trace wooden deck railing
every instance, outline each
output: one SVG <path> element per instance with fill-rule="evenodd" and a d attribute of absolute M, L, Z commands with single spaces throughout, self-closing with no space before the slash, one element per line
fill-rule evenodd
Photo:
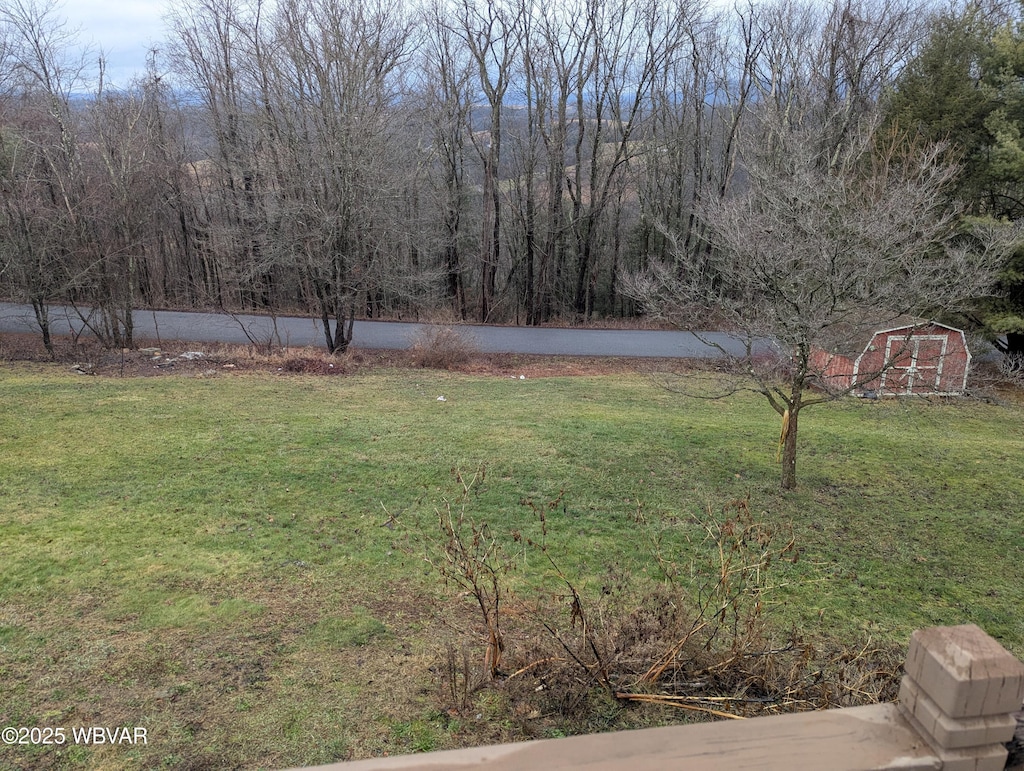
<path fill-rule="evenodd" d="M 322 771 L 428 771 L 482 769 L 490 771 L 566 771 L 570 769 L 633 771 L 672 769 L 695 771 L 754 769 L 761 771 L 794 771 L 802 769 L 845 771 L 928 769 L 947 771 L 1003 771 L 1007 756 L 1004 744 L 1012 738 L 1024 695 L 1024 665 L 976 625 L 919 629 L 911 638 L 898 704 L 883 704 L 743 720 L 638 730 L 341 763 L 321 767 Z"/>

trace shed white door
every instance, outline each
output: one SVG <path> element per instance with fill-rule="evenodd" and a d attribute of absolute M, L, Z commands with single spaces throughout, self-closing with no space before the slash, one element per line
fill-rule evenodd
<path fill-rule="evenodd" d="M 882 391 L 899 394 L 940 392 L 942 369 L 949 338 L 945 335 L 914 335 L 907 337 L 892 335 L 887 338 L 885 357 L 888 367 L 882 376 Z"/>

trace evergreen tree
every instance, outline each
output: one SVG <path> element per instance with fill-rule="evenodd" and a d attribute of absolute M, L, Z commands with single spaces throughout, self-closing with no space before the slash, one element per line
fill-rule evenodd
<path fill-rule="evenodd" d="M 1016 221 L 1024 219 L 1024 22 L 1019 15 L 1010 17 L 974 3 L 958 12 L 941 14 L 932 23 L 929 38 L 899 78 L 889 103 L 888 122 L 918 134 L 928 142 L 949 141 L 964 170 L 952 193 L 965 204 L 971 217 Z M 996 296 L 979 303 L 974 319 L 1006 356 L 1007 365 L 1016 368 L 1024 366 L 1024 248 L 1008 257 L 997 277 Z"/>

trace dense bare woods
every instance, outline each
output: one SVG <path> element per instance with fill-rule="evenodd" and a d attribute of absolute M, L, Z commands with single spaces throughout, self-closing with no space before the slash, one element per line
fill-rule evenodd
<path fill-rule="evenodd" d="M 827 157 L 855 135 L 919 44 L 927 8 L 907 0 L 842 0 L 825 5 L 787 0 L 713 7 L 699 0 L 578 0 L 538 5 L 515 0 L 433 0 L 416 5 L 390 0 L 187 0 L 169 19 L 168 44 L 129 88 L 108 88 L 51 6 L 4 0 L 0 4 L 0 266 L 4 291 L 34 303 L 45 335 L 47 301 L 73 301 L 109 345 L 131 344 L 131 305 L 308 311 L 321 321 L 328 350 L 345 350 L 355 316 L 446 317 L 531 324 L 635 313 L 637 306 L 620 292 L 621 277 L 667 262 L 679 278 L 714 268 L 703 208 L 746 189 L 741 146 L 768 148 L 779 142 L 757 116 L 769 109 L 793 124 L 814 125 L 818 157 Z"/>

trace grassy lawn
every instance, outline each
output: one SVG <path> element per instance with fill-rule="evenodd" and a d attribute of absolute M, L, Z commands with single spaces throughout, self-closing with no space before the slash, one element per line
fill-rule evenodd
<path fill-rule="evenodd" d="M 452 470 L 486 471 L 471 510 L 496 533 L 537 533 L 537 517 L 527 502 L 561 501 L 548 517 L 552 549 L 583 586 L 600 581 L 610 568 L 627 575 L 652 574 L 651 527 L 677 539 L 666 544 L 684 562 L 693 541 L 666 526 L 741 497 L 770 521 L 792 526 L 801 559 L 781 572 L 768 610 L 779 627 L 859 645 L 865 640 L 904 645 L 913 628 L 976 622 L 1016 654 L 1024 656 L 1024 409 L 1018 404 L 843 401 L 803 413 L 797 492 L 777 491 L 777 416 L 756 396 L 686 401 L 639 375 L 522 379 L 394 369 L 342 377 L 234 374 L 217 377 L 87 378 L 56 370 L 4 364 L 0 382 L 0 726 L 142 726 L 146 745 L 0 747 L 0 767 L 184 768 L 283 767 L 524 737 L 487 692 L 479 694 L 470 715 L 451 716 L 439 701 L 436 667 L 445 631 L 436 611 L 451 604 L 451 595 L 416 553 L 416 545 L 429 537 L 435 509 L 457 489 Z"/>

